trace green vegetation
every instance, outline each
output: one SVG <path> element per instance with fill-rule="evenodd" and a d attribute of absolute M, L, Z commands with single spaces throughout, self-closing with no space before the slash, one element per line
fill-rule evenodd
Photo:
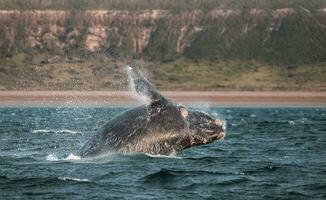
<path fill-rule="evenodd" d="M 179 34 L 172 31 L 176 31 L 168 27 L 168 23 L 167 25 L 163 20 L 158 23 L 157 28 L 152 34 L 148 45 L 144 51 L 144 54 L 147 59 L 150 60 L 158 61 L 167 62 L 171 61 L 175 59 L 177 54 L 176 49 L 178 35 Z"/>
<path fill-rule="evenodd" d="M 189 91 L 193 90 L 206 91 L 277 91 L 326 91 L 326 63 L 292 65 L 290 66 L 279 66 L 253 60 L 236 60 L 214 61 L 204 60 L 193 62 L 195 61 L 183 58 L 170 62 L 165 63 L 149 62 L 142 60 L 122 60 L 110 59 L 100 55 L 81 60 L 75 59 L 61 59 L 42 54 L 35 57 L 21 53 L 8 60 L 2 60 L 0 63 L 0 90 L 113 90 L 127 90 L 126 78 L 124 68 L 126 64 L 134 64 L 142 67 L 148 72 L 148 76 L 160 90 L 180 90 Z"/>
<path fill-rule="evenodd" d="M 306 64 L 286 67 L 282 66 L 277 66 L 252 60 L 246 61 L 241 60 L 211 61 L 205 61 L 195 62 L 185 59 L 180 59 L 171 63 L 159 65 L 160 66 L 155 65 L 151 68 L 152 72 L 155 76 L 154 81 L 162 90 L 195 90 L 210 90 L 227 91 L 231 90 L 244 91 L 282 91 L 286 90 L 291 91 L 305 90 L 310 91 L 326 91 L 326 77 L 322 74 L 326 74 L 326 63 L 321 63 L 313 65 L 308 65 Z"/>

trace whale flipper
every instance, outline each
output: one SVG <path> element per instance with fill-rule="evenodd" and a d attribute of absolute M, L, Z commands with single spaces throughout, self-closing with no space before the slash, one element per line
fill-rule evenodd
<path fill-rule="evenodd" d="M 161 95 L 149 81 L 140 73 L 135 69 L 131 67 L 129 67 L 129 70 L 131 78 L 132 83 L 131 83 L 133 86 L 138 95 L 142 96 L 150 100 L 151 103 L 163 102 L 167 102 L 167 99 Z"/>

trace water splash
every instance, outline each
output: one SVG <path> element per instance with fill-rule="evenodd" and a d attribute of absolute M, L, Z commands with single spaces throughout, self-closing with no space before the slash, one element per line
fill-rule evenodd
<path fill-rule="evenodd" d="M 125 70 L 127 74 L 128 80 L 129 89 L 132 93 L 133 98 L 137 100 L 139 102 L 143 104 L 148 104 L 150 103 L 149 99 L 143 96 L 138 95 L 135 88 L 135 81 L 133 77 L 133 73 L 135 72 L 131 71 L 134 69 L 130 66 L 128 65 L 127 64 Z"/>
<path fill-rule="evenodd" d="M 65 158 L 59 158 L 54 154 L 50 154 L 46 156 L 46 160 L 49 161 L 70 161 L 79 160 L 82 158 L 79 156 L 75 155 L 72 153 L 71 153 Z"/>
<path fill-rule="evenodd" d="M 293 121 L 289 121 L 287 122 L 291 125 L 295 125 L 295 122 Z"/>
<path fill-rule="evenodd" d="M 222 127 L 224 131 L 226 131 L 227 125 L 227 121 L 224 119 L 220 119 L 222 122 Z"/>
<path fill-rule="evenodd" d="M 198 103 L 199 107 L 195 109 L 202 112 L 203 112 L 207 113 L 205 114 L 211 113 L 212 107 L 211 103 L 209 102 L 202 102 Z"/>
<path fill-rule="evenodd" d="M 79 160 L 82 158 L 79 156 L 75 155 L 72 153 L 70 154 L 69 155 L 66 159 L 65 157 L 65 160 Z"/>
<path fill-rule="evenodd" d="M 133 80 L 132 73 L 132 69 L 134 68 L 130 67 L 132 66 L 126 65 L 125 70 L 127 74 L 128 80 L 129 88 L 131 91 L 135 91 L 134 78 Z"/>
<path fill-rule="evenodd" d="M 59 160 L 54 154 L 50 154 L 46 156 L 46 160 L 49 161 L 58 161 Z"/>

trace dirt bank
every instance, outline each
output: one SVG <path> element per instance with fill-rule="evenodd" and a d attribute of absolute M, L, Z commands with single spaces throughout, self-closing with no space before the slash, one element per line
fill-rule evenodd
<path fill-rule="evenodd" d="M 326 106 L 326 92 L 213 92 L 185 92 L 168 91 L 163 93 L 163 94 L 174 101 L 189 105 L 209 105 L 225 107 L 226 106 L 282 106 Z M 125 91 L 0 91 L 0 106 L 12 106 L 16 105 L 27 106 L 79 106 L 114 106 L 135 105 L 142 104 L 133 93 Z"/>

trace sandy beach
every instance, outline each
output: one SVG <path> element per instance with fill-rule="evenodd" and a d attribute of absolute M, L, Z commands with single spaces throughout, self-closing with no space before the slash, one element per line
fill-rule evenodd
<path fill-rule="evenodd" d="M 224 107 L 230 106 L 239 107 L 245 106 L 252 107 L 258 106 L 289 107 L 293 106 L 304 107 L 322 107 L 326 106 L 326 92 L 216 92 L 214 91 L 208 92 L 190 91 L 192 92 L 178 91 L 167 91 L 162 93 L 168 98 L 180 103 L 193 106 L 208 105 Z M 137 105 L 142 103 L 134 93 L 126 91 L 0 91 L 0 106 L 77 106 L 130 106 Z"/>

